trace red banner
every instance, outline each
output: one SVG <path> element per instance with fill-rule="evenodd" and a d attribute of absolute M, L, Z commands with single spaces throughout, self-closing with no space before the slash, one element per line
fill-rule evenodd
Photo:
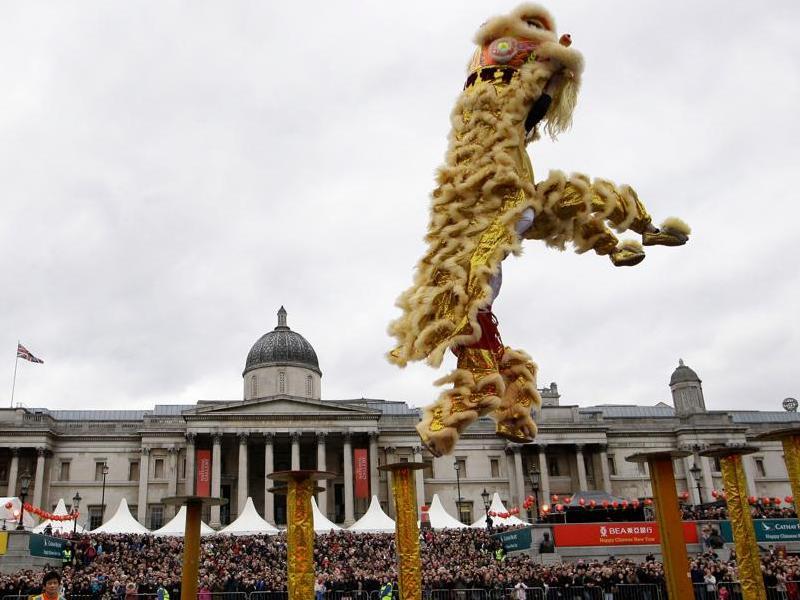
<path fill-rule="evenodd" d="M 660 544 L 660 534 L 658 524 L 654 522 L 630 522 L 626 523 L 602 523 L 555 525 L 553 529 L 555 545 L 560 547 L 591 546 L 655 545 Z M 682 522 L 684 539 L 686 543 L 697 543 L 698 539 L 696 523 L 690 522 Z"/>
<path fill-rule="evenodd" d="M 211 472 L 211 450 L 204 450 L 198 449 L 196 452 L 196 489 L 195 494 L 199 496 L 210 496 Z"/>
<path fill-rule="evenodd" d="M 355 498 L 369 499 L 369 477 L 368 454 L 367 449 L 354 449 L 354 467 L 355 489 Z"/>

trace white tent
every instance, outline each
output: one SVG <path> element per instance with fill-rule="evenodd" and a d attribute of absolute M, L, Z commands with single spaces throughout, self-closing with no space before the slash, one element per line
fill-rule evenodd
<path fill-rule="evenodd" d="M 430 524 L 433 529 L 456 528 L 465 528 L 469 526 L 459 521 L 448 513 L 443 506 L 437 494 L 434 494 L 428 511 L 428 515 Z"/>
<path fill-rule="evenodd" d="M 395 530 L 395 521 L 386 515 L 382 509 L 377 496 L 373 495 L 369 508 L 364 515 L 349 528 L 350 531 L 359 532 L 384 533 L 393 533 Z"/>
<path fill-rule="evenodd" d="M 242 535 L 265 534 L 273 535 L 279 532 L 277 528 L 265 520 L 258 514 L 251 497 L 248 496 L 244 509 L 237 519 L 227 526 L 216 533 L 219 534 Z"/>
<path fill-rule="evenodd" d="M 493 526 L 507 526 L 526 525 L 526 522 L 512 515 L 507 518 L 505 518 L 498 516 L 492 516 Z M 509 512 L 503 504 L 497 492 L 495 492 L 488 512 L 492 512 L 499 514 Z M 476 528 L 486 528 L 486 515 L 484 514 L 483 516 L 470 526 Z"/>
<path fill-rule="evenodd" d="M 143 534 L 150 533 L 148 529 L 142 525 L 131 515 L 126 499 L 122 498 L 115 514 L 106 522 L 92 531 L 94 533 L 112 533 L 117 534 L 126 533 Z"/>
<path fill-rule="evenodd" d="M 78 523 L 77 526 L 72 520 L 64 521 L 58 521 L 46 520 L 32 529 L 33 533 L 43 533 L 49 524 L 53 533 L 71 533 L 74 527 L 76 532 L 83 533 L 87 530 Z M 60 516 L 69 514 L 63 498 L 60 498 L 52 514 Z"/>
<path fill-rule="evenodd" d="M 320 510 L 313 495 L 311 499 L 313 515 L 314 531 L 318 533 L 326 533 L 333 531 L 342 530 L 339 526 L 330 521 Z"/>
<path fill-rule="evenodd" d="M 18 521 L 18 514 L 22 505 L 18 497 L 4 497 L 0 499 L 0 520 L 5 521 L 5 529 L 11 529 L 15 528 Z M 36 520 L 32 514 L 25 512 L 23 518 L 24 526 L 29 529 L 33 528 Z M 5 508 L 8 503 L 12 504 L 10 508 Z"/>
<path fill-rule="evenodd" d="M 186 507 L 181 505 L 181 508 L 172 520 L 159 529 L 152 532 L 154 536 L 170 536 L 183 537 L 185 533 L 186 515 Z M 200 530 L 201 536 L 208 535 L 215 533 L 213 529 L 201 521 Z"/>

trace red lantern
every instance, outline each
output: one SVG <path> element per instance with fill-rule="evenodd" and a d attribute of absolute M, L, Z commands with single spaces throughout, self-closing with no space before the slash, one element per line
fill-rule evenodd
<path fill-rule="evenodd" d="M 607 500 L 603 500 L 602 503 L 603 508 L 607 509 L 609 505 L 609 502 Z"/>
<path fill-rule="evenodd" d="M 572 500 L 572 498 L 568 496 L 564 498 L 564 503 L 566 504 L 570 504 Z"/>
<path fill-rule="evenodd" d="M 580 498 L 579 501 L 579 505 L 582 507 L 584 507 L 586 502 L 584 498 Z"/>
<path fill-rule="evenodd" d="M 427 505 L 422 505 L 420 508 L 421 511 L 424 512 L 428 512 L 429 510 L 429 506 Z"/>
<path fill-rule="evenodd" d="M 596 501 L 593 499 L 592 498 L 589 502 L 590 508 L 593 509 L 596 507 Z"/>
<path fill-rule="evenodd" d="M 784 499 L 787 504 L 792 504 L 793 502 L 793 496 L 789 495 Z"/>
<path fill-rule="evenodd" d="M 563 512 L 564 508 L 563 504 L 560 504 L 560 503 L 556 505 L 556 508 L 557 512 Z"/>
<path fill-rule="evenodd" d="M 680 494 L 681 499 L 686 500 L 689 498 L 689 492 L 687 491 L 685 491 Z"/>
<path fill-rule="evenodd" d="M 551 500 L 553 503 L 557 503 L 559 499 L 559 496 L 554 494 L 554 495 L 551 496 Z"/>
<path fill-rule="evenodd" d="M 616 500 L 615 499 L 612 503 L 612 507 L 615 509 L 617 509 L 619 506 L 619 502 Z"/>
<path fill-rule="evenodd" d="M 628 502 L 627 500 L 623 500 L 621 504 L 621 505 L 623 509 L 627 509 L 628 507 Z"/>
<path fill-rule="evenodd" d="M 644 500 L 644 504 L 647 506 L 651 506 L 653 502 L 651 498 L 647 498 Z"/>
<path fill-rule="evenodd" d="M 544 505 L 543 505 L 541 509 L 542 513 L 546 514 L 547 513 L 550 511 L 550 507 L 546 504 Z"/>
<path fill-rule="evenodd" d="M 632 506 L 634 509 L 638 509 L 640 503 L 638 499 L 633 499 L 632 502 Z"/>
<path fill-rule="evenodd" d="M 719 494 L 719 492 L 715 489 L 714 488 L 711 492 L 711 496 L 714 498 L 717 498 Z"/>
<path fill-rule="evenodd" d="M 769 505 L 771 501 L 770 498 L 765 496 L 766 497 L 762 497 L 762 504 L 767 505 Z"/>
<path fill-rule="evenodd" d="M 757 501 L 757 498 L 754 496 L 749 496 L 748 499 L 748 503 L 751 505 L 755 505 Z"/>

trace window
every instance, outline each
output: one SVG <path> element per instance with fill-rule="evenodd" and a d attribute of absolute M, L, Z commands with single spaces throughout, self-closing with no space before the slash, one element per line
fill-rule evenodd
<path fill-rule="evenodd" d="M 186 459 L 184 456 L 181 461 L 181 478 L 184 479 L 186 478 Z"/>
<path fill-rule="evenodd" d="M 149 516 L 149 527 L 151 530 L 161 528 L 164 524 L 164 514 L 163 505 L 159 504 L 152 504 L 148 506 Z"/>
<path fill-rule="evenodd" d="M 767 476 L 764 460 L 763 458 L 755 458 L 755 463 L 758 476 L 763 478 Z"/>
<path fill-rule="evenodd" d="M 455 462 L 455 466 L 458 470 L 459 476 L 461 478 L 465 478 L 467 474 L 466 471 L 466 459 L 462 458 L 456 458 Z"/>
<path fill-rule="evenodd" d="M 8 467 L 6 463 L 2 463 L 4 464 L 0 464 L 0 481 L 7 481 L 8 479 Z"/>
<path fill-rule="evenodd" d="M 607 455 L 607 466 L 609 474 L 613 476 L 617 475 L 616 463 L 614 455 Z"/>
<path fill-rule="evenodd" d="M 60 464 L 59 481 L 70 481 L 70 461 L 62 461 Z"/>
<path fill-rule="evenodd" d="M 154 462 L 154 479 L 164 479 L 164 458 L 157 458 Z"/>
<path fill-rule="evenodd" d="M 311 376 L 307 376 L 306 383 L 306 394 L 308 398 L 314 397 L 313 396 L 313 380 Z"/>
<path fill-rule="evenodd" d="M 637 469 L 639 474 L 642 475 L 646 475 L 648 474 L 647 467 L 647 463 L 643 462 L 637 462 Z"/>
<path fill-rule="evenodd" d="M 560 471 L 558 462 L 557 458 L 553 457 L 548 460 L 548 471 L 550 476 L 560 476 Z"/>
<path fill-rule="evenodd" d="M 429 459 L 423 459 L 424 466 L 423 471 L 423 478 L 434 478 L 433 464 L 433 460 Z"/>
<path fill-rule="evenodd" d="M 284 371 L 280 371 L 282 372 L 279 372 L 279 386 L 278 393 L 285 393 L 286 389 L 286 374 Z"/>
<path fill-rule="evenodd" d="M 493 458 L 490 461 L 490 472 L 492 478 L 500 478 L 500 463 L 499 459 Z"/>
<path fill-rule="evenodd" d="M 138 481 L 140 474 L 140 465 L 139 461 L 131 461 L 129 464 L 129 468 L 128 481 Z"/>
<path fill-rule="evenodd" d="M 473 520 L 472 515 L 472 501 L 462 500 L 459 504 L 458 510 L 459 514 L 459 520 L 463 523 L 471 524 Z"/>
<path fill-rule="evenodd" d="M 95 478 L 94 476 L 95 481 L 103 481 L 103 469 L 107 464 L 104 462 L 96 462 L 95 465 Z"/>
<path fill-rule="evenodd" d="M 90 529 L 94 529 L 102 525 L 102 518 L 103 518 L 101 505 L 88 506 L 89 526 Z"/>
<path fill-rule="evenodd" d="M 718 457 L 714 457 L 713 462 L 713 468 L 714 472 L 721 472 L 721 465 L 720 458 Z"/>
<path fill-rule="evenodd" d="M 255 374 L 250 377 L 251 396 L 255 398 L 258 397 L 258 386 L 257 377 Z"/>

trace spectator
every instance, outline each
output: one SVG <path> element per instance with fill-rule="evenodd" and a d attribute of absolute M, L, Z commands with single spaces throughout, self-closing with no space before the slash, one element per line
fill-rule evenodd
<path fill-rule="evenodd" d="M 551 553 L 555 553 L 555 549 L 553 541 L 550 539 L 550 535 L 547 531 L 543 533 L 543 538 L 539 545 L 539 554 Z"/>

